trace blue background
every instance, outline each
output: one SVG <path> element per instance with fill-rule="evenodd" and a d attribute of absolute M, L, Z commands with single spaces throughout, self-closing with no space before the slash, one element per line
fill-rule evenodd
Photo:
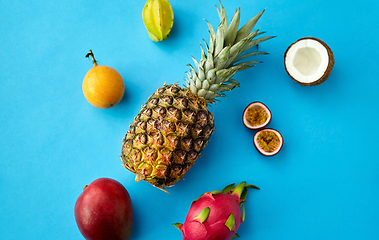
<path fill-rule="evenodd" d="M 135 213 L 135 224 L 132 239 L 181 239 L 181 234 L 171 223 L 183 221 L 192 201 L 204 192 L 221 189 L 228 183 L 245 181 L 259 186 L 262 190 L 250 191 L 246 206 L 246 220 L 238 231 L 242 239 L 269 240 L 292 239 L 379 239 L 379 180 L 378 125 L 378 45 L 377 11 L 379 2 L 370 0 L 353 1 L 321 0 L 300 1 L 290 0 L 231 1 L 223 0 L 229 21 L 236 8 L 241 7 L 241 23 L 246 22 L 261 10 L 267 9 L 256 27 L 278 37 L 260 44 L 259 49 L 271 54 L 254 58 L 265 62 L 235 75 L 235 79 L 240 81 L 241 87 L 234 90 L 210 110 L 215 113 L 216 131 L 203 154 L 183 180 L 177 183 L 167 194 L 144 182 L 135 183 L 133 174 L 122 167 L 119 157 L 123 137 L 141 106 L 153 92 L 165 82 L 182 84 L 192 55 L 199 60 L 201 39 L 209 39 L 205 19 L 218 26 L 217 1 L 187 1 L 171 0 L 175 18 L 171 35 L 166 41 L 156 43 L 150 40 L 142 20 L 141 14 L 145 1 L 52 1 L 0 0 L 0 239 L 83 239 L 76 225 L 74 217 L 74 203 L 85 185 L 100 177 L 109 177 L 120 181 L 130 193 Z M 303 87 L 291 80 L 284 70 L 283 57 L 286 48 L 297 39 L 306 36 L 319 37 L 330 46 L 335 56 L 335 66 L 329 79 L 318 87 Z M 81 86 L 84 75 L 93 65 L 84 56 L 91 48 L 99 63 L 113 67 L 123 76 L 126 87 L 125 97 L 116 107 L 106 110 L 95 109 L 84 99 Z M 260 155 L 251 141 L 255 132 L 244 127 L 241 121 L 242 110 L 252 101 L 263 101 L 271 110 L 273 118 L 269 126 L 280 131 L 284 138 L 284 146 L 279 154 L 270 158 Z"/>

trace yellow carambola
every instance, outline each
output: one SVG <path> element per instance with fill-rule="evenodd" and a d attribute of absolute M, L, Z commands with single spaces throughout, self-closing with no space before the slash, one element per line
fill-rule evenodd
<path fill-rule="evenodd" d="M 172 8 L 170 4 L 167 0 L 148 0 L 145 5 L 143 9 L 142 15 L 144 23 L 146 27 L 150 38 L 154 41 L 161 41 L 167 39 L 171 31 L 173 25 L 174 15 Z"/>

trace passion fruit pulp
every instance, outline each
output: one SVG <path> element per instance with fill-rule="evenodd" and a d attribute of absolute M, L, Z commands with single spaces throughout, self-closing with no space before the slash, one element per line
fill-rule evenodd
<path fill-rule="evenodd" d="M 268 107 L 264 104 L 260 102 L 251 102 L 245 109 L 243 113 L 243 122 L 246 127 L 254 130 L 261 129 L 267 126 L 269 123 L 272 117 L 271 112 Z"/>
<path fill-rule="evenodd" d="M 283 143 L 283 138 L 282 136 L 277 130 L 273 129 L 265 129 L 258 131 L 254 136 L 254 144 L 258 151 L 262 154 L 266 156 L 271 156 L 275 155 L 281 150 Z"/>

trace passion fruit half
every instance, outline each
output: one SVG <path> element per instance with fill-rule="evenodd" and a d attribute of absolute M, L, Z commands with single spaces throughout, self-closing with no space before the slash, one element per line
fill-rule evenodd
<path fill-rule="evenodd" d="M 273 129 L 265 129 L 258 131 L 254 136 L 253 140 L 255 146 L 260 153 L 266 156 L 272 156 L 277 154 L 281 149 L 283 145 L 283 138 L 282 136 L 277 130 Z"/>
<path fill-rule="evenodd" d="M 268 107 L 264 104 L 256 101 L 249 104 L 245 109 L 243 113 L 243 122 L 246 127 L 254 130 L 261 129 L 265 127 L 269 124 L 270 121 L 272 116 L 271 112 Z"/>

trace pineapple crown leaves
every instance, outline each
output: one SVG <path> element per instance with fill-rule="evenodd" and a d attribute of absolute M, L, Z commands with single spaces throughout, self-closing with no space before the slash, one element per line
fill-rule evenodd
<path fill-rule="evenodd" d="M 236 10 L 228 26 L 227 21 L 226 11 L 220 1 L 220 9 L 216 6 L 220 20 L 220 24 L 216 30 L 213 27 L 207 20 L 210 36 L 209 44 L 204 40 L 204 47 L 200 42 L 201 54 L 201 59 L 198 61 L 192 57 L 195 66 L 188 64 L 190 70 L 186 72 L 188 78 L 186 79 L 187 87 L 193 94 L 204 99 L 206 103 L 214 103 L 217 97 L 225 97 L 224 91 L 228 91 L 240 86 L 238 82 L 232 78 L 236 72 L 252 67 L 257 63 L 261 62 L 253 60 L 247 61 L 241 61 L 253 56 L 267 54 L 267 52 L 257 51 L 246 53 L 245 52 L 255 46 L 269 39 L 273 38 L 273 36 L 255 38 L 266 32 L 259 32 L 259 30 L 252 31 L 265 9 L 248 21 L 245 25 L 238 29 L 240 21 L 240 8 Z"/>

